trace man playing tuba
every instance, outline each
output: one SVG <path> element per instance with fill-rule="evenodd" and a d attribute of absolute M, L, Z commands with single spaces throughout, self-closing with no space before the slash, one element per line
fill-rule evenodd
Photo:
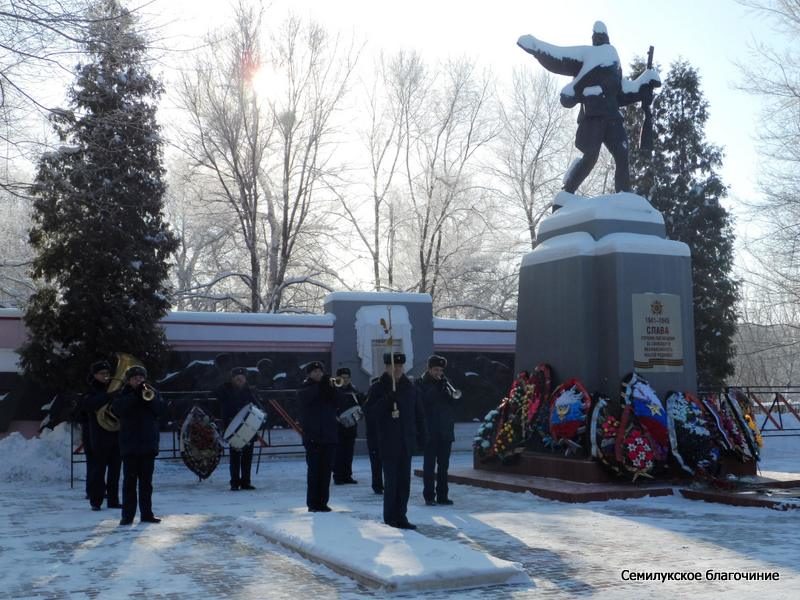
<path fill-rule="evenodd" d="M 99 420 L 102 410 L 105 415 L 112 398 L 108 391 L 111 374 L 111 369 L 108 361 L 102 360 L 92 364 L 88 378 L 90 389 L 80 401 L 81 407 L 89 416 L 88 422 L 89 440 L 92 449 L 93 457 L 87 473 L 89 498 L 92 510 L 100 511 L 105 496 L 108 508 L 122 508 L 119 499 L 119 485 L 121 462 L 118 435 L 118 431 L 107 429 Z"/>
<path fill-rule="evenodd" d="M 138 503 L 141 522 L 159 523 L 160 519 L 155 516 L 152 509 L 152 481 L 155 457 L 158 453 L 160 433 L 159 418 L 164 412 L 165 408 L 159 393 L 146 383 L 147 371 L 143 366 L 136 365 L 127 369 L 124 377 L 125 385 L 118 396 L 113 400 L 112 410 L 119 420 L 120 425 L 119 436 L 120 449 L 123 465 L 123 500 L 121 525 L 131 525 L 136 512 L 138 487 Z"/>

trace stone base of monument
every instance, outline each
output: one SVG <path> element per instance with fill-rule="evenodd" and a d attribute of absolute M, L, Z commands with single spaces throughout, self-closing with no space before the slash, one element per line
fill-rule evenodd
<path fill-rule="evenodd" d="M 484 459 L 473 453 L 473 469 L 478 470 L 526 475 L 547 478 L 553 478 L 582 483 L 619 483 L 619 478 L 614 477 L 598 463 L 591 459 L 566 457 L 554 454 L 525 451 L 510 464 L 504 464 L 497 458 Z"/>
<path fill-rule="evenodd" d="M 556 501 L 575 503 L 610 500 L 672 495 L 673 489 L 670 483 L 645 481 L 635 483 L 625 482 L 605 482 L 585 483 L 557 478 L 543 477 L 508 471 L 506 466 L 497 470 L 477 469 L 459 469 L 448 471 L 448 482 L 509 492 L 529 492 L 537 496 Z M 422 470 L 414 470 L 417 476 L 422 476 Z M 572 462 L 580 462 L 573 459 Z"/>
<path fill-rule="evenodd" d="M 663 401 L 670 390 L 696 392 L 696 374 L 690 249 L 684 243 L 667 239 L 664 220 L 645 198 L 628 192 L 588 199 L 561 191 L 553 202 L 559 209 L 539 222 L 535 247 L 523 258 L 520 270 L 516 337 L 515 372 L 531 371 L 542 362 L 551 366 L 554 386 L 573 377 L 578 379 L 590 393 L 618 399 L 622 377 L 634 371 L 648 381 Z M 554 455 L 526 453 L 515 466 L 474 463 L 477 470 L 557 479 L 585 485 L 632 485 L 612 478 L 601 465 L 591 460 L 562 458 Z"/>
<path fill-rule="evenodd" d="M 665 239 L 664 219 L 643 197 L 628 193 L 586 199 L 562 191 L 554 202 L 562 207 L 539 224 L 535 248 L 523 258 L 520 270 L 515 371 L 530 370 L 542 362 L 551 365 L 558 382 L 574 377 L 579 379 L 590 393 L 599 392 L 611 397 L 618 396 L 621 378 L 634 370 L 648 381 L 663 400 L 668 390 L 696 391 L 696 378 L 691 269 L 691 259 L 688 246 L 681 242 Z"/>
<path fill-rule="evenodd" d="M 726 490 L 703 487 L 683 488 L 678 491 L 682 496 L 689 499 L 739 506 L 771 508 L 777 510 L 795 510 L 800 509 L 800 480 L 779 481 L 762 478 L 758 478 L 760 482 L 740 489 Z"/>
<path fill-rule="evenodd" d="M 238 519 L 243 527 L 295 552 L 309 560 L 326 566 L 336 572 L 351 578 L 365 586 L 391 592 L 417 592 L 460 589 L 509 584 L 531 584 L 530 579 L 520 564 L 503 560 L 453 541 L 429 538 L 420 532 L 397 529 L 374 520 L 361 519 L 345 512 L 311 513 L 299 512 Z"/>
<path fill-rule="evenodd" d="M 621 479 L 593 459 L 571 458 L 536 452 L 524 451 L 512 464 L 505 464 L 496 458 L 486 459 L 473 454 L 473 468 L 450 471 L 448 479 L 452 482 L 492 489 L 511 491 L 528 491 L 538 496 L 566 502 L 582 502 L 666 495 L 672 494 L 672 485 L 686 485 L 692 477 L 676 465 L 656 480 L 644 479 L 634 482 Z M 743 463 L 731 458 L 723 457 L 721 464 L 721 477 L 752 477 L 756 475 L 756 462 Z M 417 470 L 416 474 L 422 477 L 422 471 Z"/>

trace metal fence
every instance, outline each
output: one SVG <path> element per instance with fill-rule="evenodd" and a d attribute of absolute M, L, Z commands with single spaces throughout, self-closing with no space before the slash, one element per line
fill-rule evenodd
<path fill-rule="evenodd" d="M 762 436 L 800 436 L 800 386 L 734 386 L 723 390 L 701 390 L 698 394 L 703 395 L 726 393 L 730 389 L 740 389 L 749 399 Z"/>
<path fill-rule="evenodd" d="M 263 455 L 297 454 L 303 452 L 301 436 L 291 426 L 299 419 L 299 408 L 297 400 L 297 390 L 255 390 L 259 403 L 268 416 L 256 439 L 254 451 L 254 458 L 257 473 Z M 214 420 L 221 434 L 223 433 L 221 407 L 220 402 L 211 391 L 194 391 L 190 392 L 162 392 L 161 395 L 167 406 L 167 410 L 161 421 L 161 438 L 157 460 L 171 460 L 180 459 L 180 429 L 187 415 L 194 406 L 198 406 Z M 85 464 L 86 460 L 79 427 L 70 427 L 71 435 L 70 487 L 74 487 L 76 465 Z M 230 454 L 226 445 L 222 456 Z"/>

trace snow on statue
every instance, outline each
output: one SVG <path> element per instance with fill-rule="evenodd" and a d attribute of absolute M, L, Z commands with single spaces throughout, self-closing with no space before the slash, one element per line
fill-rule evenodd
<path fill-rule="evenodd" d="M 651 66 L 634 81 L 623 78 L 618 53 L 610 43 L 606 27 L 598 20 L 593 27 L 592 46 L 560 47 L 543 42 L 531 35 L 521 36 L 517 43 L 522 49 L 531 54 L 548 70 L 557 74 L 573 76 L 573 80 L 561 90 L 561 102 L 567 109 L 581 103 L 575 145 L 584 155 L 571 165 L 564 178 L 564 190 L 573 194 L 591 171 L 597 161 L 601 147 L 604 143 L 615 160 L 615 188 L 617 192 L 630 191 L 630 179 L 628 157 L 628 138 L 619 108 L 640 101 L 648 107 L 652 99 L 653 89 L 661 85 L 658 74 Z"/>

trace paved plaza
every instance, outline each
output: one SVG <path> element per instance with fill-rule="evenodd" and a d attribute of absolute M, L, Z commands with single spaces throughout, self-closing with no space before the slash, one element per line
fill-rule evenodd
<path fill-rule="evenodd" d="M 179 460 L 157 462 L 153 508 L 164 520 L 159 524 L 118 527 L 119 512 L 108 509 L 93 513 L 83 496 L 82 481 L 70 490 L 67 472 L 61 481 L 41 481 L 16 475 L 0 482 L 0 598 L 185 598 L 192 594 L 207 598 L 380 598 L 386 595 L 270 542 L 247 526 L 247 517 L 305 515 L 305 461 L 299 456 L 262 459 L 253 492 L 229 492 L 226 463 L 221 465 L 208 481 L 199 482 Z M 425 598 L 604 598 L 749 597 L 792 597 L 800 587 L 798 525 L 800 512 L 736 507 L 685 500 L 679 496 L 571 504 L 547 500 L 530 495 L 453 485 L 454 507 L 424 507 L 420 478 L 413 478 L 409 518 L 420 526 L 415 534 L 462 545 L 523 566 L 533 584 L 454 592 L 432 592 Z M 332 486 L 331 507 L 351 518 L 381 522 L 381 497 L 373 494 L 368 483 L 368 459 L 358 456 L 353 467 L 360 485 Z M 799 438 L 767 439 L 763 472 L 785 478 L 800 477 Z M 714 581 L 631 581 L 631 573 L 665 573 L 664 578 L 706 571 L 731 574 Z M 778 573 L 779 580 L 743 581 L 735 573 Z M 469 466 L 472 454 L 460 451 L 453 456 L 453 468 Z M 421 459 L 415 457 L 414 468 L 421 468 Z"/>

